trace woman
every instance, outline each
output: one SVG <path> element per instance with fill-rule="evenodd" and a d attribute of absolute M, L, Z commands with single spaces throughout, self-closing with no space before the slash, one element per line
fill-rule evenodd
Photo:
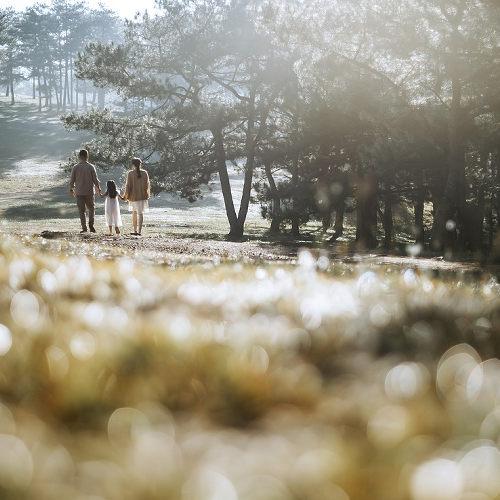
<path fill-rule="evenodd" d="M 131 164 L 131 169 L 128 173 L 126 183 L 123 199 L 129 202 L 129 211 L 132 211 L 134 235 L 141 235 L 143 222 L 143 214 L 149 212 L 148 200 L 150 196 L 150 183 L 148 174 L 146 170 L 142 169 L 142 161 L 138 158 L 133 158 Z"/>

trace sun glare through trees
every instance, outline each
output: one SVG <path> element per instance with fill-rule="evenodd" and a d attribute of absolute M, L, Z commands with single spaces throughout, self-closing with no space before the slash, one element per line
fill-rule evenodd
<path fill-rule="evenodd" d="M 497 500 L 500 496 L 500 240 L 498 235 L 500 202 L 500 6 L 497 0 L 306 0 L 160 0 L 156 8 L 129 20 L 109 4 L 95 5 L 84 1 L 56 0 L 19 7 L 0 7 L 0 408 L 0 498 L 7 500 L 381 500 Z M 77 203 L 69 194 L 69 176 L 81 147 L 89 150 L 103 189 L 109 179 L 122 189 L 133 158 L 139 158 L 152 184 L 143 233 L 108 234 L 103 200 L 96 196 L 96 232 L 80 234 Z M 135 224 L 134 203 L 122 205 L 125 227 Z M 79 208 L 92 201 L 77 198 Z"/>

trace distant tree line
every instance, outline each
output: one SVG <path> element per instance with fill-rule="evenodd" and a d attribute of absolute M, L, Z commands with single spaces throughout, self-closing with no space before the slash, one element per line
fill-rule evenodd
<path fill-rule="evenodd" d="M 104 106 L 104 90 L 96 88 L 89 82 L 84 80 L 80 81 L 75 78 L 75 62 L 78 52 L 83 51 L 86 45 L 92 41 L 99 40 L 105 43 L 121 41 L 123 21 L 113 12 L 102 7 L 97 10 L 89 8 L 86 2 L 71 2 L 67 0 L 53 0 L 50 4 L 38 3 L 22 12 L 18 12 L 11 8 L 0 10 L 0 87 L 5 88 L 5 93 L 15 102 L 14 88 L 22 82 L 31 81 L 33 99 L 38 99 L 40 111 L 43 107 L 57 110 L 64 113 L 68 110 L 87 109 L 87 97 L 90 93 L 93 105 Z"/>
<path fill-rule="evenodd" d="M 118 165 L 137 155 L 145 159 L 155 181 L 154 192 L 174 191 L 193 201 L 200 196 L 202 186 L 219 175 L 231 237 L 242 237 L 251 197 L 257 197 L 272 232 L 288 230 L 297 237 L 303 224 L 313 218 L 321 221 L 326 235 L 333 241 L 343 234 L 346 213 L 356 214 L 356 240 L 361 247 L 394 246 L 404 231 L 419 245 L 428 244 L 435 250 L 482 251 L 493 248 L 498 227 L 500 171 L 499 158 L 500 136 L 500 6 L 496 0 L 357 0 L 162 0 L 160 11 L 125 24 L 122 42 L 91 41 L 76 57 L 76 78 L 113 91 L 127 106 L 121 109 L 93 109 L 86 113 L 72 112 L 63 119 L 68 129 L 93 130 L 99 137 L 91 147 L 102 163 Z M 236 204 L 227 169 L 231 164 L 245 175 L 240 201 Z M 68 49 L 60 58 L 59 69 L 78 51 Z"/>

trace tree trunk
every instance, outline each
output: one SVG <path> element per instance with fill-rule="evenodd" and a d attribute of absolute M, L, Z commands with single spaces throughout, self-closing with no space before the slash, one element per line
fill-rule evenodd
<path fill-rule="evenodd" d="M 100 109 L 104 109 L 105 105 L 105 90 L 103 89 L 98 89 L 98 105 Z"/>
<path fill-rule="evenodd" d="M 416 197 L 414 208 L 414 219 L 415 243 L 423 246 L 425 241 L 424 224 L 424 208 L 425 198 L 423 178 L 423 170 L 417 166 L 415 173 L 415 177 Z"/>
<path fill-rule="evenodd" d="M 238 234 L 233 235 L 236 237 L 242 237 L 244 233 L 244 226 L 248 212 L 251 196 L 251 192 L 255 162 L 255 144 L 254 140 L 255 132 L 254 116 L 255 94 L 252 90 L 250 97 L 250 101 L 248 105 L 249 112 L 248 117 L 246 139 L 246 162 L 242 195 L 238 215 Z"/>
<path fill-rule="evenodd" d="M 334 231 L 334 235 L 335 235 L 337 239 L 343 232 L 344 207 L 344 202 L 343 200 L 339 201 L 335 208 Z"/>
<path fill-rule="evenodd" d="M 277 188 L 276 183 L 272 174 L 270 161 L 264 159 L 264 168 L 265 172 L 269 185 L 271 197 L 271 218 L 270 233 L 279 233 L 281 221 L 281 200 L 280 200 Z"/>
<path fill-rule="evenodd" d="M 62 107 L 62 112 L 66 114 L 67 104 L 69 100 L 68 96 L 69 90 L 69 82 L 68 65 L 68 61 L 66 58 L 64 69 L 64 89 L 61 90 L 63 96 Z"/>
<path fill-rule="evenodd" d="M 88 109 L 87 100 L 87 89 L 86 80 L 83 80 L 83 93 L 82 100 L 83 106 L 85 113 Z M 125 113 L 127 111 L 126 107 L 125 109 Z"/>
<path fill-rule="evenodd" d="M 384 238 L 384 247 L 389 250 L 392 246 L 393 219 L 392 203 L 392 199 L 391 186 L 390 182 L 385 182 L 385 191 L 384 204 L 385 204 L 383 216 Z"/>
<path fill-rule="evenodd" d="M 14 79 L 12 74 L 11 72 L 10 80 L 9 84 L 10 84 L 11 104 L 14 105 L 15 103 L 14 86 Z"/>
<path fill-rule="evenodd" d="M 298 81 L 294 81 L 295 86 L 294 90 L 295 94 L 295 104 L 293 112 L 292 149 L 293 149 L 292 168 L 292 191 L 293 195 L 292 204 L 293 209 L 292 224 L 292 233 L 294 237 L 298 237 L 300 233 L 299 209 L 298 205 L 297 194 L 299 187 L 299 119 L 298 112 L 299 108 Z"/>
<path fill-rule="evenodd" d="M 238 220 L 234 205 L 226 162 L 226 156 L 223 142 L 222 125 L 222 116 L 219 115 L 213 124 L 211 132 L 213 133 L 216 155 L 217 168 L 227 216 L 230 228 L 229 234 L 231 237 L 237 235 L 239 231 Z"/>
<path fill-rule="evenodd" d="M 357 183 L 357 216 L 356 241 L 359 248 L 366 249 L 375 248 L 377 243 L 376 230 L 377 232 L 377 186 L 376 181 L 373 176 L 360 176 Z"/>
<path fill-rule="evenodd" d="M 49 107 L 49 95 L 47 82 L 47 78 L 46 74 L 45 67 L 42 68 L 43 86 L 43 90 L 45 98 L 45 106 L 48 107 Z"/>
<path fill-rule="evenodd" d="M 37 81 L 38 79 L 38 111 L 41 112 L 42 108 L 42 94 L 41 81 L 40 72 L 38 72 Z"/>
<path fill-rule="evenodd" d="M 442 251 L 449 246 L 450 237 L 455 236 L 454 227 L 461 225 L 461 221 L 455 219 L 457 214 L 464 215 L 466 210 L 465 175 L 465 156 L 463 134 L 463 111 L 461 106 L 462 84 L 459 77 L 461 64 L 460 57 L 457 52 L 450 54 L 450 63 L 452 98 L 448 115 L 448 175 L 444 194 L 436 211 L 433 223 L 431 247 L 435 250 Z M 453 37 L 460 41 L 460 37 L 457 24 L 454 28 Z M 454 225 L 448 222 L 453 221 Z"/>

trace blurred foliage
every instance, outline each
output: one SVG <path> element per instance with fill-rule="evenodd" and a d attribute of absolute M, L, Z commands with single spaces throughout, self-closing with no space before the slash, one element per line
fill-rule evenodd
<path fill-rule="evenodd" d="M 58 250 L 49 242 L 31 237 L 17 238 L 3 234 L 0 245 L 0 495 L 2 499 L 209 499 L 247 500 L 350 499 L 496 499 L 500 493 L 499 340 L 500 316 L 498 279 L 487 274 L 379 266 L 376 262 L 341 262 L 304 251 L 290 264 L 227 258 L 142 266 L 118 251 L 112 256 L 86 251 Z"/>

